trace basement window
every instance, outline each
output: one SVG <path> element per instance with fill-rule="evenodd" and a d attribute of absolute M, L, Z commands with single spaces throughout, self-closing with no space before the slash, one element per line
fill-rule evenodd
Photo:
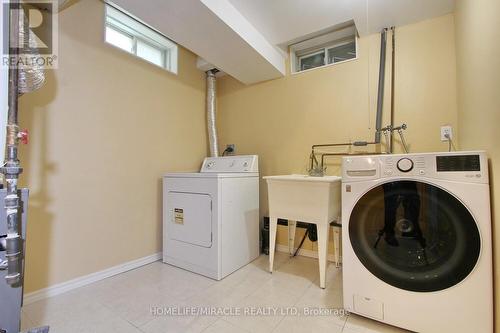
<path fill-rule="evenodd" d="M 173 42 L 155 30 L 124 12 L 110 5 L 106 4 L 105 27 L 105 41 L 110 44 L 120 49 L 173 73 L 177 74 L 177 60 L 178 46 Z"/>
<path fill-rule="evenodd" d="M 357 59 L 357 33 L 354 24 L 349 24 L 348 26 L 295 43 L 289 46 L 290 50 L 291 68 L 292 73 L 302 72 L 312 69 L 344 62 L 350 60 Z"/>

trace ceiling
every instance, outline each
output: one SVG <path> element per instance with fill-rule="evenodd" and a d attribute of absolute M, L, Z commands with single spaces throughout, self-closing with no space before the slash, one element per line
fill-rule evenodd
<path fill-rule="evenodd" d="M 272 44 L 286 49 L 290 42 L 296 41 L 304 36 L 322 31 L 328 30 L 337 25 L 353 19 L 361 36 L 378 32 L 385 27 L 404 25 L 443 15 L 454 11 L 455 0 L 229 0 L 234 7 Z"/>
<path fill-rule="evenodd" d="M 250 84 L 284 76 L 288 45 L 319 33 L 330 31 L 348 21 L 354 21 L 360 36 L 378 32 L 384 27 L 399 26 L 416 22 L 453 12 L 456 0 L 181 0 L 110 0 L 116 5 L 148 24 L 226 73 L 246 84 Z"/>
<path fill-rule="evenodd" d="M 249 84 L 281 77 L 285 74 L 285 56 L 263 36 L 228 0 L 113 0 L 112 3 L 159 31 L 169 38 L 198 55 L 222 71 L 234 77 L 245 84 Z"/>

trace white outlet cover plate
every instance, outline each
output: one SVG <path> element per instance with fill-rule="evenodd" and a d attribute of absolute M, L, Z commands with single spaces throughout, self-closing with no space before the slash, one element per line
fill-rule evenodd
<path fill-rule="evenodd" d="M 441 141 L 445 141 L 452 140 L 453 138 L 452 126 L 442 126 L 441 129 Z M 449 134 L 449 139 L 446 136 L 446 134 Z"/>

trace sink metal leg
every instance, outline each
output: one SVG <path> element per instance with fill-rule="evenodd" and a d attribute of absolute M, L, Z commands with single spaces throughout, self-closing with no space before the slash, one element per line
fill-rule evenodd
<path fill-rule="evenodd" d="M 296 221 L 290 220 L 288 220 L 288 240 L 289 254 L 292 255 L 294 254 L 295 237 L 296 227 Z"/>
<path fill-rule="evenodd" d="M 273 266 L 275 250 L 276 239 L 277 227 L 277 223 L 278 219 L 274 217 L 270 217 L 269 222 L 270 235 L 269 236 L 269 270 L 272 274 L 273 270 Z"/>
<path fill-rule="evenodd" d="M 318 235 L 318 255 L 319 263 L 320 283 L 320 287 L 324 289 L 326 286 L 326 271 L 328 256 L 328 249 L 329 227 L 329 223 L 322 223 L 317 225 Z"/>
<path fill-rule="evenodd" d="M 337 268 L 340 267 L 340 228 L 337 227 L 333 227 L 333 236 L 334 252 L 334 256 L 335 264 Z"/>

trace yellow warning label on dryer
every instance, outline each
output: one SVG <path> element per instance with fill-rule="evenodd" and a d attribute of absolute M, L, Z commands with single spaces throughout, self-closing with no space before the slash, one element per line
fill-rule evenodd
<path fill-rule="evenodd" d="M 184 224 L 184 214 L 183 209 L 178 208 L 174 208 L 174 222 L 177 224 Z"/>

